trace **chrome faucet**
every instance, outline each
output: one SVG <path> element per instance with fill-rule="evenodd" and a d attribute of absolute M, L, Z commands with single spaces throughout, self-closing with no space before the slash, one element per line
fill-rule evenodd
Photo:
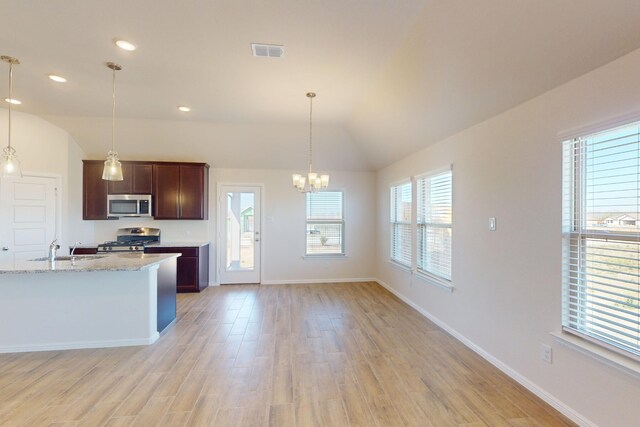
<path fill-rule="evenodd" d="M 77 246 L 81 244 L 81 242 L 77 241 L 79 242 L 75 242 L 74 246 L 72 248 L 70 253 L 71 259 L 72 266 L 73 265 L 75 265 L 75 258 L 74 253 L 77 247 Z"/>
<path fill-rule="evenodd" d="M 57 243 L 57 238 L 51 242 L 51 243 L 49 247 L 49 253 L 48 257 L 51 262 L 54 262 L 56 258 L 56 252 L 60 247 Z"/>

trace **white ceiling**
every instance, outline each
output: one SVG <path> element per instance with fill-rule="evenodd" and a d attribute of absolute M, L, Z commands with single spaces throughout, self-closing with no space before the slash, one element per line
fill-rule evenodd
<path fill-rule="evenodd" d="M 1 0 L 3 24 L 0 28 L 0 46 L 3 54 L 17 57 L 23 62 L 15 71 L 15 95 L 24 101 L 23 110 L 39 114 L 110 117 L 111 113 L 111 72 L 103 63 L 114 60 L 125 68 L 117 74 L 118 116 L 149 119 L 184 119 L 185 115 L 175 110 L 178 103 L 193 107 L 188 120 L 224 122 L 301 122 L 308 118 L 308 101 L 304 94 L 310 90 L 318 92 L 316 117 L 319 121 L 340 124 L 348 119 L 356 102 L 362 98 L 367 84 L 377 73 L 407 33 L 425 0 L 324 0 L 320 1 L 298 0 L 190 0 L 186 1 L 164 0 Z M 281 59 L 252 57 L 251 42 L 285 45 L 285 57 Z M 125 52 L 112 43 L 118 36 L 139 45 L 135 52 Z M 64 85 L 53 83 L 46 78 L 50 72 L 66 76 L 70 82 Z"/>
<path fill-rule="evenodd" d="M 111 72 L 103 63 L 112 60 L 125 66 L 118 74 L 118 113 L 128 139 L 119 146 L 124 158 L 135 158 L 146 152 L 159 159 L 175 156 L 170 143 L 182 133 L 190 136 L 182 159 L 211 158 L 215 166 L 228 167 L 303 168 L 307 139 L 308 101 L 304 95 L 309 89 L 319 93 L 314 103 L 314 122 L 321 130 L 313 144 L 324 169 L 376 169 L 531 98 L 640 47 L 640 0 L 279 0 L 173 1 L 163 0 L 109 1 L 87 0 L 0 0 L 3 22 L 0 31 L 0 53 L 17 57 L 23 62 L 14 71 L 14 95 L 25 103 L 16 109 L 42 115 L 70 132 L 90 157 L 101 157 L 107 149 L 109 129 L 104 119 L 110 117 Z M 252 58 L 250 42 L 281 44 L 285 46 L 285 59 Z M 136 52 L 121 51 L 112 42 L 118 36 L 139 45 Z M 45 77 L 52 72 L 70 79 L 66 85 L 55 84 Z M 7 68 L 0 68 L 0 94 L 6 91 Z M 192 113 L 178 113 L 177 104 L 190 105 Z M 269 157 L 270 146 L 279 153 Z M 162 143 L 150 145 L 164 136 Z"/>

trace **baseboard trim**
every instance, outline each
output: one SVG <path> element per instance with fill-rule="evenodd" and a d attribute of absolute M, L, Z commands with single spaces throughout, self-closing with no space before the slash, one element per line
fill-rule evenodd
<path fill-rule="evenodd" d="M 273 285 L 296 284 L 308 284 L 339 283 L 362 282 L 377 282 L 376 278 L 342 278 L 340 279 L 311 279 L 289 280 L 267 280 L 261 281 L 260 285 Z"/>
<path fill-rule="evenodd" d="M 592 427 L 597 427 L 597 425 L 586 418 L 530 380 L 516 371 L 508 365 L 496 358 L 479 346 L 438 318 L 380 279 L 375 279 L 376 282 L 428 319 L 447 332 L 466 346 L 504 373 L 540 398 L 577 424 L 581 426 Z"/>
<path fill-rule="evenodd" d="M 115 347 L 134 346 L 151 345 L 157 341 L 160 335 L 157 331 L 151 337 L 147 338 L 134 339 L 116 340 L 92 341 L 69 342 L 45 344 L 6 346 L 0 346 L 0 354 L 5 353 L 16 353 L 29 352 L 50 351 L 69 350 L 95 348 L 106 348 Z"/>

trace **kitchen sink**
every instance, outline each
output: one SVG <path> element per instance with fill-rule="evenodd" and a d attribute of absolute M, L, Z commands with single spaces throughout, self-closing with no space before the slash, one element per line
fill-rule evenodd
<path fill-rule="evenodd" d="M 59 256 L 55 257 L 55 261 L 71 261 L 73 257 L 76 260 L 74 261 L 93 260 L 100 259 L 106 257 L 103 255 L 100 256 L 96 255 L 78 255 L 74 256 Z M 47 257 L 40 257 L 42 258 L 38 258 L 30 260 L 31 261 L 47 261 L 50 259 Z"/>

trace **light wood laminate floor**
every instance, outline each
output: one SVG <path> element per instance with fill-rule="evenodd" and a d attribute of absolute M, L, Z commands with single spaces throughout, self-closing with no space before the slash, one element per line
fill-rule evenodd
<path fill-rule="evenodd" d="M 0 355 L 0 425 L 5 426 L 313 426 L 486 426 L 572 425 L 568 420 L 374 282 L 337 284 L 265 286 L 226 286 L 209 288 L 200 294 L 178 295 L 178 322 L 154 346 L 48 352 Z"/>

